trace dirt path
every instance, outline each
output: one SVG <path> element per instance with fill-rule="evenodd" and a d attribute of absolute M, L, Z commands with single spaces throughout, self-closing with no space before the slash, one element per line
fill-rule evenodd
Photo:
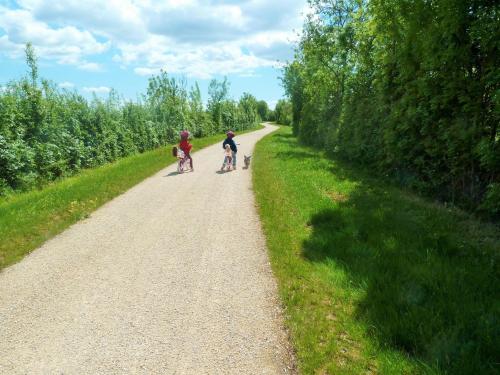
<path fill-rule="evenodd" d="M 0 273 L 0 374 L 266 374 L 287 373 L 290 360 L 277 297 L 251 189 L 251 171 L 241 169 L 244 153 L 250 153 L 256 141 L 273 130 L 271 125 L 262 130 L 237 137 L 240 148 L 237 172 L 217 174 L 224 154 L 219 143 L 193 154 L 196 172 L 176 176 L 174 166 L 168 167 L 107 204 L 84 220 L 50 241 L 17 264 Z"/>

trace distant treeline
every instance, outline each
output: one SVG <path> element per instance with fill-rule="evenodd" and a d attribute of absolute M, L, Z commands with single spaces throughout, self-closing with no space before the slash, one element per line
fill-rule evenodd
<path fill-rule="evenodd" d="M 335 0 L 309 0 L 313 12 L 307 19 L 295 60 L 285 68 L 283 82 L 293 107 L 293 127 L 301 140 L 347 159 L 366 166 L 384 176 L 389 176 L 404 185 L 446 201 L 450 201 L 492 218 L 500 218 L 500 3 L 488 0 Z"/>
<path fill-rule="evenodd" d="M 83 168 L 92 168 L 125 156 L 177 141 L 179 130 L 189 129 L 194 137 L 202 137 L 232 129 L 237 131 L 254 127 L 263 119 L 272 116 L 265 101 L 258 101 L 251 94 L 244 94 L 238 102 L 229 99 L 229 84 L 227 80 L 211 80 L 208 92 L 208 106 L 204 107 L 198 83 L 188 90 L 185 81 L 171 78 L 165 72 L 150 78 L 146 94 L 136 102 L 124 101 L 115 91 L 111 91 L 107 99 L 102 100 L 96 97 L 89 101 L 75 91 L 61 90 L 55 84 L 39 78 L 37 62 L 32 46 L 27 44 L 26 57 L 30 75 L 22 79 L 8 83 L 0 93 L 0 194 L 15 190 L 26 190 L 64 176 L 71 175 Z"/>

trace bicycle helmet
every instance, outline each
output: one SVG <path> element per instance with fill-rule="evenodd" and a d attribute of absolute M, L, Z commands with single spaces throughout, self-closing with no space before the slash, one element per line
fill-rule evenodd
<path fill-rule="evenodd" d="M 228 131 L 226 134 L 228 138 L 233 138 L 235 135 L 233 131 Z"/>
<path fill-rule="evenodd" d="M 180 132 L 180 136 L 182 140 L 187 140 L 190 134 L 187 130 L 184 130 Z"/>

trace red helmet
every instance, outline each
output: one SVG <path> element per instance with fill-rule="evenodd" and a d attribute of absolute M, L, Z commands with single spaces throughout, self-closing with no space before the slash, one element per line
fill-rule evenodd
<path fill-rule="evenodd" d="M 233 131 L 228 131 L 226 134 L 228 138 L 233 138 L 235 135 Z"/>
<path fill-rule="evenodd" d="M 182 140 L 187 140 L 190 134 L 187 130 L 184 130 L 180 132 L 180 136 Z"/>

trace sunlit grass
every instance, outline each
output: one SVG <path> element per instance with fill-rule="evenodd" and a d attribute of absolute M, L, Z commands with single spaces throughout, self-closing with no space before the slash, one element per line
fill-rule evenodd
<path fill-rule="evenodd" d="M 254 185 L 274 271 L 278 280 L 300 369 L 305 374 L 362 374 L 367 373 L 400 374 L 439 373 L 460 374 L 499 373 L 498 363 L 500 300 L 499 265 L 500 243 L 498 228 L 478 221 L 462 212 L 431 202 L 386 184 L 349 166 L 327 158 L 321 153 L 298 144 L 289 128 L 285 127 L 257 144 L 254 162 Z"/>
<path fill-rule="evenodd" d="M 168 165 L 176 161 L 171 154 L 171 145 L 157 149 L 128 157 L 95 169 L 84 170 L 78 175 L 55 182 L 41 190 L 34 191 L 12 195 L 0 203 L 0 269 L 20 260 L 26 254 L 79 220 L 86 217 L 97 208 Z M 224 135 L 215 135 L 206 138 L 194 139 L 194 151 L 223 140 Z"/>

